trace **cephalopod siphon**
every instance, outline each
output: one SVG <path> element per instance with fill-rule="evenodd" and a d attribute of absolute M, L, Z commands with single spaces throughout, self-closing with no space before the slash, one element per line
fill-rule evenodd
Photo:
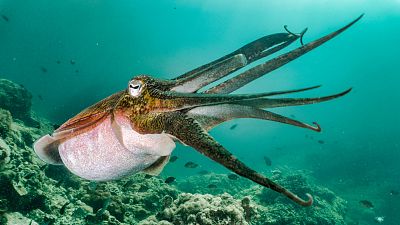
<path fill-rule="evenodd" d="M 351 89 L 333 95 L 313 98 L 270 98 L 274 96 L 304 91 L 317 88 L 317 86 L 294 90 L 269 92 L 254 94 L 230 94 L 235 90 L 297 58 L 331 39 L 351 26 L 360 19 L 362 15 L 349 24 L 321 38 L 304 45 L 302 39 L 306 30 L 298 34 L 289 31 L 265 36 L 250 43 L 223 57 L 170 80 L 160 79 L 145 75 L 136 76 L 130 80 L 126 89 L 116 93 L 87 108 L 67 121 L 50 135 L 45 135 L 34 143 L 34 149 L 41 159 L 51 164 L 63 164 L 73 173 L 88 180 L 103 181 L 118 179 L 140 171 L 154 175 L 159 174 L 168 161 L 176 142 L 189 146 L 237 174 L 284 195 L 302 206 L 310 206 L 313 202 L 312 196 L 306 192 L 307 200 L 303 199 L 244 164 L 208 134 L 209 130 L 226 121 L 238 118 L 252 118 L 275 121 L 313 130 L 319 132 L 321 127 L 316 123 L 311 125 L 265 110 L 273 108 L 317 103 L 334 99 L 347 94 Z M 284 48 L 298 39 L 303 43 L 300 47 L 271 59 L 217 84 L 215 82 L 256 61 L 272 54 Z"/>

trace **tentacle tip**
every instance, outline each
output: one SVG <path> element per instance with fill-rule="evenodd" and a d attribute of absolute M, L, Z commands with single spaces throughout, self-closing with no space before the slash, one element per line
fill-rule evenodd
<path fill-rule="evenodd" d="M 312 124 L 313 124 L 317 127 L 312 127 L 312 130 L 319 132 L 321 132 L 322 129 L 321 128 L 319 124 L 315 122 L 312 122 Z"/>
<path fill-rule="evenodd" d="M 294 33 L 289 30 L 287 25 L 284 25 L 284 28 L 289 35 L 292 35 L 297 37 L 300 36 Z"/>
<path fill-rule="evenodd" d="M 289 35 L 294 35 L 292 36 L 300 37 L 300 41 L 301 45 L 304 45 L 303 41 L 303 37 L 306 32 L 309 29 L 307 28 L 306 28 L 298 34 L 291 32 L 287 27 L 289 26 L 285 25 L 284 24 L 284 28 Z"/>
<path fill-rule="evenodd" d="M 308 29 L 309 28 L 306 28 L 299 34 L 300 38 L 300 42 L 302 46 L 304 46 L 303 39 L 304 35 Z"/>
<path fill-rule="evenodd" d="M 304 206 L 308 207 L 312 205 L 314 201 L 312 195 L 308 193 L 306 193 L 306 194 L 308 198 L 309 199 L 305 202 L 304 202 L 303 206 Z"/>

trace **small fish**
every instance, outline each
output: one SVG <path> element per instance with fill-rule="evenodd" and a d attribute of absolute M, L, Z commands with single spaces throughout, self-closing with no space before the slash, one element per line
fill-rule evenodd
<path fill-rule="evenodd" d="M 318 140 L 319 145 L 320 144 L 324 144 L 326 142 L 322 140 Z"/>
<path fill-rule="evenodd" d="M 184 166 L 187 168 L 194 168 L 198 167 L 198 164 L 197 164 L 193 162 L 187 162 Z"/>
<path fill-rule="evenodd" d="M 71 66 L 72 65 L 76 64 L 76 61 L 72 59 L 70 61 Z"/>
<path fill-rule="evenodd" d="M 289 116 L 294 119 L 296 118 L 296 116 L 292 114 Z"/>
<path fill-rule="evenodd" d="M 238 125 L 239 124 L 234 124 L 230 127 L 230 131 L 231 130 L 235 129 Z"/>
<path fill-rule="evenodd" d="M 373 202 L 371 202 L 367 200 L 362 200 L 358 202 L 363 206 L 367 208 L 373 208 L 374 207 L 372 203 Z"/>
<path fill-rule="evenodd" d="M 63 215 L 64 214 L 67 207 L 70 203 L 68 202 L 66 203 L 62 206 L 60 210 L 60 214 Z"/>
<path fill-rule="evenodd" d="M 140 186 L 140 189 L 139 187 L 138 192 L 144 192 L 148 190 L 148 188 L 147 187 L 143 185 L 144 186 Z"/>
<path fill-rule="evenodd" d="M 239 178 L 239 176 L 235 174 L 229 174 L 228 177 L 229 179 L 234 180 L 238 180 Z"/>
<path fill-rule="evenodd" d="M 88 188 L 93 191 L 96 190 L 97 186 L 97 182 L 93 181 L 90 181 L 88 185 Z"/>
<path fill-rule="evenodd" d="M 314 137 L 310 135 L 305 134 L 307 135 L 304 136 L 308 139 L 314 140 Z"/>
<path fill-rule="evenodd" d="M 399 195 L 400 193 L 399 191 L 395 190 L 391 190 L 389 193 L 390 195 L 395 196 Z"/>
<path fill-rule="evenodd" d="M 144 178 L 147 179 L 149 179 L 153 177 L 152 175 L 146 174 L 145 174 Z"/>
<path fill-rule="evenodd" d="M 170 162 L 174 162 L 179 158 L 176 156 L 172 156 L 169 161 Z"/>
<path fill-rule="evenodd" d="M 43 73 L 47 73 L 48 72 L 47 68 L 46 68 L 42 66 L 40 68 Z"/>
<path fill-rule="evenodd" d="M 131 187 L 135 182 L 132 180 L 128 180 L 123 186 L 124 188 Z"/>
<path fill-rule="evenodd" d="M 267 166 L 271 166 L 272 164 L 272 162 L 270 158 L 266 156 L 264 156 L 264 161 Z"/>
<path fill-rule="evenodd" d="M 213 189 L 217 188 L 217 185 L 213 184 L 209 184 L 207 187 L 211 189 Z"/>
<path fill-rule="evenodd" d="M 103 203 L 103 207 L 99 209 L 96 213 L 96 216 L 100 216 L 104 214 L 104 212 L 105 212 L 112 201 L 111 198 L 106 198 L 108 199 L 105 199 Z"/>
<path fill-rule="evenodd" d="M 43 100 L 43 97 L 41 95 L 37 95 L 37 97 L 41 100 Z"/>
<path fill-rule="evenodd" d="M 75 69 L 75 73 L 79 73 L 79 72 L 78 68 L 76 71 Z"/>
<path fill-rule="evenodd" d="M 202 170 L 197 173 L 200 175 L 205 175 L 210 174 L 210 172 L 206 170 Z"/>
<path fill-rule="evenodd" d="M 59 60 L 56 61 L 57 64 L 61 64 L 61 61 Z"/>
<path fill-rule="evenodd" d="M 7 16 L 3 15 L 0 16 L 4 19 L 2 20 L 6 20 L 4 21 L 9 22 L 9 18 Z"/>
<path fill-rule="evenodd" d="M 44 170 L 48 167 L 48 164 L 46 164 L 39 167 L 39 169 L 43 171 Z"/>
<path fill-rule="evenodd" d="M 175 181 L 177 179 L 174 177 L 170 177 L 172 176 L 169 177 L 165 179 L 165 183 L 169 184 Z"/>

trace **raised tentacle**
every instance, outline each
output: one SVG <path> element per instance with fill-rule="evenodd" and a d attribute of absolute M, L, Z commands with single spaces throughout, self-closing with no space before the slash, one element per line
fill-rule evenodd
<path fill-rule="evenodd" d="M 205 130 L 209 130 L 218 125 L 226 121 L 239 118 L 251 118 L 274 121 L 308 129 L 319 132 L 322 130 L 319 125 L 314 122 L 315 126 L 310 125 L 287 117 L 271 112 L 267 111 L 257 108 L 249 106 L 232 104 L 223 104 L 221 105 L 217 105 L 197 107 L 187 112 L 186 114 L 191 117 L 198 121 Z"/>
<path fill-rule="evenodd" d="M 227 75 L 232 73 L 241 68 L 261 58 L 265 57 L 278 51 L 287 46 L 299 38 L 299 35 L 291 33 L 278 33 L 276 34 L 268 35 L 258 39 L 240 48 L 235 51 L 216 60 L 186 73 L 174 79 L 176 82 L 174 89 L 175 91 L 186 92 L 194 92 L 203 87 Z M 196 83 L 197 80 L 201 80 L 203 82 Z M 234 58 L 240 56 L 243 58 L 236 59 Z M 236 60 L 236 63 L 232 63 L 232 60 Z M 218 75 L 213 75 L 213 73 L 218 73 Z"/>
<path fill-rule="evenodd" d="M 217 162 L 237 174 L 253 181 L 265 187 L 273 190 L 284 195 L 298 204 L 304 206 L 309 206 L 313 204 L 313 199 L 311 195 L 307 194 L 309 200 L 304 200 L 288 190 L 264 176 L 258 173 L 239 160 L 211 137 L 195 120 L 178 112 L 168 114 L 168 120 L 166 120 L 171 122 L 165 124 L 165 132 L 175 137 L 183 143 L 192 147 L 204 155 Z"/>
<path fill-rule="evenodd" d="M 226 59 L 234 55 L 240 54 L 244 54 L 249 63 L 262 57 L 266 56 L 261 53 L 268 51 L 272 54 L 272 50 L 275 52 L 279 50 L 293 42 L 298 38 L 298 35 L 286 33 L 277 33 L 275 34 L 267 35 L 256 40 L 250 43 L 245 45 L 238 49 L 218 59 L 206 64 L 201 66 L 173 79 L 176 80 L 183 79 L 189 77 L 217 64 Z M 285 46 L 279 46 L 283 44 Z"/>
<path fill-rule="evenodd" d="M 360 20 L 363 14 L 345 26 L 336 31 L 329 34 L 323 37 L 312 42 L 302 46 L 289 52 L 272 59 L 262 64 L 256 66 L 234 77 L 223 82 L 218 85 L 207 90 L 203 93 L 230 93 L 236 90 L 254 80 L 276 69 L 297 58 L 312 50 L 333 38 L 344 31 L 350 27 L 359 20 Z"/>
<path fill-rule="evenodd" d="M 224 77 L 225 76 L 247 65 L 246 57 L 242 54 L 237 54 L 203 70 L 200 75 L 190 76 L 184 79 L 180 79 L 176 81 L 176 82 L 171 90 L 173 91 L 187 93 L 192 93 L 209 84 Z"/>

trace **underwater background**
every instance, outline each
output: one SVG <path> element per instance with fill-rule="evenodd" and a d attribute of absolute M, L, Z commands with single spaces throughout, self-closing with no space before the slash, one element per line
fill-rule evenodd
<path fill-rule="evenodd" d="M 400 116 L 399 66 L 400 36 L 400 0 L 313 1 L 309 0 L 293 1 L 288 0 L 276 1 L 264 0 L 244 1 L 131 1 L 69 0 L 61 1 L 39 0 L 0 0 L 0 79 L 7 79 L 24 86 L 32 95 L 32 111 L 47 124 L 61 124 L 88 106 L 126 87 L 130 78 L 137 74 L 146 74 L 161 78 L 172 78 L 222 56 L 264 35 L 282 32 L 285 24 L 294 33 L 309 27 L 303 42 L 309 42 L 337 29 L 364 13 L 364 17 L 350 29 L 313 51 L 240 89 L 234 93 L 253 93 L 306 87 L 321 84 L 321 89 L 291 96 L 320 96 L 336 93 L 352 87 L 352 91 L 344 97 L 320 104 L 277 109 L 273 111 L 307 122 L 317 121 L 322 127 L 321 133 L 267 121 L 244 119 L 229 121 L 211 130 L 213 137 L 252 168 L 269 176 L 276 170 L 304 174 L 314 185 L 328 189 L 344 201 L 341 222 L 333 220 L 324 224 L 378 224 L 377 217 L 384 217 L 382 224 L 400 225 L 400 138 L 399 134 Z M 156 182 L 167 186 L 165 190 L 176 200 L 179 192 L 219 195 L 227 192 L 234 197 L 228 201 L 241 200 L 241 188 L 229 183 L 236 181 L 221 176 L 231 172 L 192 149 L 178 144 L 173 154 L 179 159 L 168 164 Z M 257 219 L 248 224 L 315 224 L 307 221 L 307 213 L 295 214 L 303 209 L 295 207 L 292 214 L 277 222 Z M 23 210 L 13 206 L 2 211 L 0 197 L 0 215 L 16 211 L 40 224 L 69 224 L 58 220 L 59 216 L 41 222 L 31 208 Z M 84 195 L 72 194 L 94 209 L 104 209 L 110 198 L 95 204 L 90 199 L 95 190 Z M 115 224 L 136 224 L 157 212 L 149 207 L 147 213 L 140 213 L 130 222 L 118 216 Z M 165 216 L 164 220 L 174 224 L 186 223 L 170 217 Z M 171 176 L 177 178 L 171 185 L 161 180 Z M 216 185 L 202 189 L 196 186 L 203 182 Z M 118 182 L 110 182 L 100 188 L 118 187 Z M 189 161 L 199 164 L 197 168 L 183 167 Z M 276 55 L 299 46 L 298 41 Z M 6 193 L 11 186 L 2 185 L 0 195 Z M 13 148 L 31 150 L 29 143 Z M 130 185 L 125 185 L 123 190 L 135 196 L 135 191 L 129 191 Z M 73 192 L 74 187 L 66 186 L 63 193 Z M 252 185 L 240 178 L 246 190 Z M 0 172 L 5 173 L 12 168 L 5 165 Z M 57 180 L 57 176 L 48 172 L 46 176 Z M 89 221 L 86 217 L 86 223 L 98 224 L 100 220 Z M 51 216 L 51 209 L 41 210 Z M 49 130 L 41 129 L 32 132 L 41 133 Z M 140 199 L 135 203 L 123 203 L 129 205 L 140 204 Z M 85 182 L 90 190 L 94 184 Z M 231 193 L 234 186 L 237 193 Z M 20 126 L 30 126 L 20 122 Z M 7 145 L 12 142 L 10 136 Z"/>

